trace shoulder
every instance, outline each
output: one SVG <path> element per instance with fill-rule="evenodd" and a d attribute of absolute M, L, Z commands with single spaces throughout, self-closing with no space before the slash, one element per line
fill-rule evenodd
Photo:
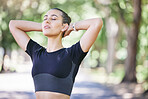
<path fill-rule="evenodd" d="M 43 48 L 42 46 L 35 41 L 31 39 L 30 39 L 27 44 L 27 47 L 25 52 L 27 52 L 31 57 L 34 53 L 34 52 L 39 50 Z"/>
<path fill-rule="evenodd" d="M 71 52 L 82 53 L 88 53 L 83 51 L 79 40 L 78 42 L 77 42 L 69 47 L 67 48 L 69 52 L 70 52 L 73 53 Z"/>
<path fill-rule="evenodd" d="M 80 63 L 86 55 L 88 52 L 83 52 L 82 47 L 81 49 L 80 41 L 77 42 L 71 46 L 72 47 L 67 48 L 67 52 L 68 52 L 70 57 L 74 63 Z"/>

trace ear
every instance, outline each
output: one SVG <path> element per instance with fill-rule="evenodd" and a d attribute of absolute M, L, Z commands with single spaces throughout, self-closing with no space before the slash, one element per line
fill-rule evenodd
<path fill-rule="evenodd" d="M 63 24 L 63 29 L 61 30 L 62 32 L 66 31 L 69 27 L 67 23 L 65 24 Z"/>

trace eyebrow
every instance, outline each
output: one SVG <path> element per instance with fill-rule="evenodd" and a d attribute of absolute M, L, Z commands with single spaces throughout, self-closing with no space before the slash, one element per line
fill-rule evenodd
<path fill-rule="evenodd" d="M 55 14 L 50 15 L 53 16 L 59 17 Z M 48 15 L 44 15 L 44 17 L 48 17 Z"/>

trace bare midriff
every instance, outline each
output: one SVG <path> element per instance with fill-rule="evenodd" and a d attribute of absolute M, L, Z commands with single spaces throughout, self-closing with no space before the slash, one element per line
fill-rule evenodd
<path fill-rule="evenodd" d="M 42 91 L 38 91 L 34 94 L 36 95 L 36 99 L 70 99 L 70 96 L 65 94 L 54 92 Z"/>

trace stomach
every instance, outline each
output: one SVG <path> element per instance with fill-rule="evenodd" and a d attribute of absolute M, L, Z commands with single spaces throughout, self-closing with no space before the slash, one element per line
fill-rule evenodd
<path fill-rule="evenodd" d="M 35 91 L 36 99 L 70 99 L 70 96 L 65 94 L 55 92 L 43 91 L 37 91 L 36 93 Z"/>

